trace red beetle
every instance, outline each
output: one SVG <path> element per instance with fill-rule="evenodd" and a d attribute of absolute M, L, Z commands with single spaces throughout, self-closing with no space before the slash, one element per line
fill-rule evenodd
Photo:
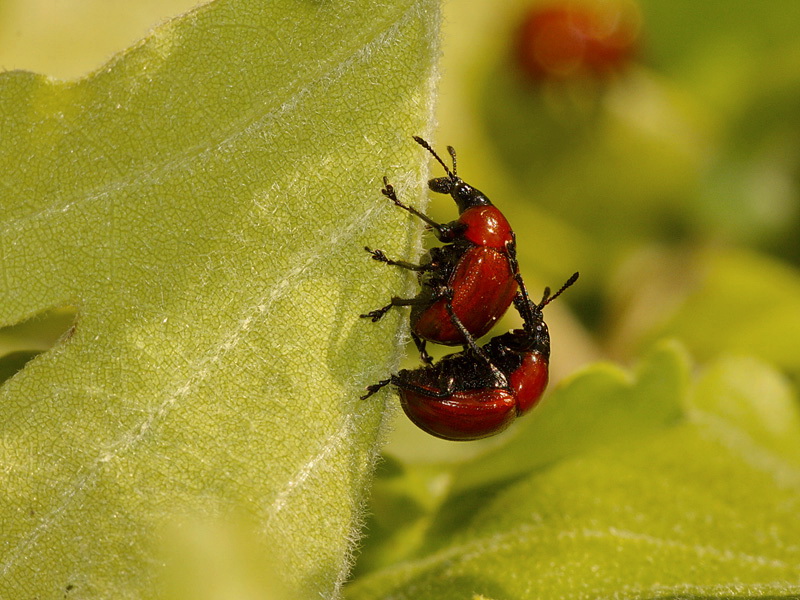
<path fill-rule="evenodd" d="M 393 297 L 388 305 L 360 316 L 377 321 L 394 306 L 411 306 L 411 333 L 424 361 L 430 364 L 430 359 L 425 351 L 425 340 L 446 345 L 466 344 L 467 340 L 450 317 L 446 304 L 450 303 L 457 318 L 474 339 L 485 335 L 510 306 L 517 292 L 517 272 L 515 236 L 507 220 L 482 192 L 467 184 L 457 174 L 455 149 L 448 147 L 453 163 L 452 172 L 424 139 L 414 136 L 415 141 L 428 150 L 445 169 L 448 176 L 430 179 L 427 186 L 434 192 L 452 195 L 461 214 L 457 220 L 444 224 L 437 223 L 424 214 L 398 200 L 394 190 L 385 177 L 382 192 L 398 206 L 422 219 L 446 245 L 432 249 L 423 256 L 419 265 L 388 259 L 382 251 L 367 249 L 375 260 L 418 272 L 421 290 L 415 298 Z"/>
<path fill-rule="evenodd" d="M 398 387 L 402 408 L 411 421 L 428 433 L 447 440 L 462 441 L 487 437 L 503 431 L 519 416 L 530 410 L 540 399 L 548 383 L 550 340 L 548 329 L 543 319 L 543 308 L 579 279 L 576 272 L 553 296 L 546 287 L 541 303 L 533 304 L 520 278 L 519 283 L 521 291 L 513 300 L 524 321 L 523 327 L 496 337 L 480 348 L 451 310 L 452 320 L 468 341 L 468 349 L 445 357 L 435 364 L 400 372 L 367 388 L 364 400 L 390 383 Z"/>
<path fill-rule="evenodd" d="M 596 6 L 563 2 L 548 4 L 537 4 L 530 10 L 521 27 L 518 42 L 518 61 L 523 70 L 535 80 L 565 80 L 586 77 L 603 78 L 622 70 L 629 65 L 636 53 L 640 16 L 635 4 L 628 2 L 605 2 Z"/>

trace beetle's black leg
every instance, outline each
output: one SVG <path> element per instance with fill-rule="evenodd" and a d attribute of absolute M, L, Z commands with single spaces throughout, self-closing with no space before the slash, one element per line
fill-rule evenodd
<path fill-rule="evenodd" d="M 412 207 L 404 204 L 397 198 L 396 193 L 392 185 L 388 183 L 388 180 L 385 176 L 383 179 L 385 187 L 381 191 L 383 195 L 392 200 L 395 205 L 407 211 L 421 219 L 431 227 L 438 231 L 442 228 L 442 225 L 436 222 L 423 213 Z"/>
<path fill-rule="evenodd" d="M 360 399 L 364 400 L 368 398 L 393 381 L 391 377 L 374 384 L 367 386 L 367 393 L 361 396 Z"/>
<path fill-rule="evenodd" d="M 393 187 L 384 176 L 384 188 L 380 191 L 397 206 L 413 214 L 424 221 L 429 227 L 435 231 L 438 239 L 443 242 L 448 242 L 452 241 L 465 231 L 466 225 L 458 220 L 444 224 L 437 223 L 425 214 L 412 207 L 401 202 L 397 197 Z"/>
<path fill-rule="evenodd" d="M 426 341 L 418 336 L 413 332 L 411 332 L 411 336 L 420 354 L 420 359 L 427 365 L 432 365 L 432 359 L 426 350 Z"/>
<path fill-rule="evenodd" d="M 395 374 L 388 378 L 380 381 L 367 387 L 367 393 L 359 398 L 363 400 L 368 398 L 387 385 L 391 383 L 405 390 L 409 390 L 419 394 L 437 398 L 448 398 L 452 396 L 455 390 L 455 381 L 452 379 L 448 380 L 444 388 L 440 390 L 433 390 L 426 387 L 422 387 L 412 382 L 406 381 L 406 375 L 413 373 L 412 371 L 401 370 L 398 374 Z"/>
<path fill-rule="evenodd" d="M 399 306 L 409 306 L 427 304 L 429 301 L 425 299 L 415 298 L 406 299 L 397 297 L 393 297 L 388 305 L 359 316 L 362 318 L 368 318 L 375 322 L 379 321 L 392 307 Z"/>
<path fill-rule="evenodd" d="M 449 378 L 445 383 L 443 388 L 438 390 L 427 387 L 423 387 L 406 379 L 405 375 L 415 373 L 412 371 L 401 371 L 392 377 L 392 382 L 402 390 L 407 390 L 425 396 L 444 399 L 451 398 L 455 392 L 456 388 L 456 383 L 453 378 Z"/>
<path fill-rule="evenodd" d="M 409 270 L 420 272 L 424 272 L 429 270 L 433 267 L 430 264 L 418 265 L 404 261 L 398 261 L 390 259 L 380 250 L 378 249 L 373 250 L 365 246 L 365 250 L 370 253 L 373 260 L 400 267 Z"/>
<path fill-rule="evenodd" d="M 464 326 L 453 310 L 452 303 L 448 301 L 446 307 L 450 315 L 452 322 L 466 340 L 468 348 L 477 356 L 484 361 L 489 368 L 497 382 L 503 387 L 508 387 L 508 381 L 505 375 L 495 366 L 487 355 L 477 344 L 474 338 Z"/>
<path fill-rule="evenodd" d="M 519 266 L 517 258 L 516 247 L 516 235 L 512 230 L 511 234 L 512 240 L 506 243 L 506 253 L 508 257 L 509 261 L 509 266 L 511 271 L 511 275 L 516 278 L 519 272 Z"/>

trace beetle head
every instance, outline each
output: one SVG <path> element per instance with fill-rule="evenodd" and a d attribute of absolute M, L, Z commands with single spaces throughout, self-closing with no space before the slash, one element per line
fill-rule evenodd
<path fill-rule="evenodd" d="M 432 178 L 428 182 L 429 189 L 434 192 L 451 195 L 458 207 L 460 213 L 473 206 L 486 205 L 491 205 L 489 199 L 481 192 L 463 181 L 457 174 L 456 150 L 451 146 L 446 147 L 452 159 L 453 166 L 451 170 L 425 140 L 415 135 L 413 139 L 429 152 L 443 167 L 448 175 L 442 177 Z"/>

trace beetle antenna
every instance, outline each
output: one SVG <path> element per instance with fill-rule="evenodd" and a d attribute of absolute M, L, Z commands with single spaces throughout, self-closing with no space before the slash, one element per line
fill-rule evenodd
<path fill-rule="evenodd" d="M 453 175 L 456 176 L 457 174 L 457 167 L 456 152 L 453 146 L 448 146 L 447 148 L 450 155 L 452 159 L 453 165 Z"/>
<path fill-rule="evenodd" d="M 541 302 L 538 306 L 539 310 L 540 310 L 564 292 L 564 291 L 575 283 L 579 277 L 579 272 L 575 272 L 562 286 L 556 293 L 551 296 L 549 294 L 549 288 L 545 288 L 545 294 Z"/>
<path fill-rule="evenodd" d="M 418 136 L 412 136 L 414 140 L 429 152 L 443 167 L 448 175 L 452 179 L 456 179 L 455 172 L 450 170 L 450 169 L 443 161 L 439 156 L 425 140 Z M 455 169 L 455 156 L 454 151 L 452 155 L 454 160 L 454 171 Z"/>
<path fill-rule="evenodd" d="M 545 288 L 542 299 L 539 304 L 533 304 L 530 300 L 530 296 L 518 271 L 515 276 L 520 288 L 520 292 L 515 300 L 515 305 L 520 313 L 525 324 L 529 327 L 536 321 L 536 313 L 541 314 L 542 309 L 575 283 L 579 277 L 579 272 L 574 273 L 556 293 L 552 295 L 549 287 Z"/>

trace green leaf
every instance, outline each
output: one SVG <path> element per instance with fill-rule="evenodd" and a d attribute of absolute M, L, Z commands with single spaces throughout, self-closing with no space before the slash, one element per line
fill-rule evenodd
<path fill-rule="evenodd" d="M 641 348 L 645 348 L 664 336 L 674 336 L 685 342 L 693 354 L 706 360 L 725 352 L 756 356 L 793 372 L 800 372 L 800 279 L 797 270 L 782 262 L 753 251 L 738 249 L 720 249 L 676 254 L 657 252 L 644 253 L 632 260 L 612 287 L 612 303 L 618 310 L 614 345 L 634 354 Z"/>
<path fill-rule="evenodd" d="M 333 596 L 346 575 L 361 516 L 363 489 L 372 469 L 382 422 L 382 404 L 358 400 L 364 386 L 383 376 L 398 353 L 399 313 L 375 325 L 357 317 L 412 281 L 369 260 L 362 248 L 368 244 L 405 257 L 418 245 L 419 224 L 393 207 L 378 193 L 385 173 L 412 202 L 423 187 L 426 157 L 409 135 L 430 135 L 439 7 L 434 1 L 340 2 L 231 0 L 214 2 L 167 24 L 87 78 L 65 84 L 23 71 L 0 75 L 0 326 L 13 324 L 52 306 L 78 307 L 74 332 L 33 360 L 0 388 L 2 494 L 0 498 L 0 598 L 59 598 L 67 590 L 83 598 L 144 598 L 160 594 L 164 561 L 172 561 L 175 531 L 206 521 L 245 523 L 293 596 Z"/>
<path fill-rule="evenodd" d="M 357 579 L 349 588 L 348 598 L 556 598 L 719 598 L 794 597 L 800 593 L 800 524 L 796 517 L 800 504 L 800 418 L 795 394 L 785 379 L 759 362 L 734 358 L 718 360 L 687 387 L 689 370 L 681 350 L 662 345 L 639 366 L 635 381 L 625 382 L 605 366 L 591 367 L 554 392 L 546 402 L 553 415 L 536 418 L 505 448 L 495 451 L 493 458 L 466 464 L 453 477 L 452 492 L 427 514 L 427 531 L 405 557 Z M 554 437 L 555 413 L 560 413 L 562 442 Z M 498 477 L 490 466 L 499 464 L 508 476 Z M 508 466 L 515 458 L 520 465 L 512 475 Z"/>

